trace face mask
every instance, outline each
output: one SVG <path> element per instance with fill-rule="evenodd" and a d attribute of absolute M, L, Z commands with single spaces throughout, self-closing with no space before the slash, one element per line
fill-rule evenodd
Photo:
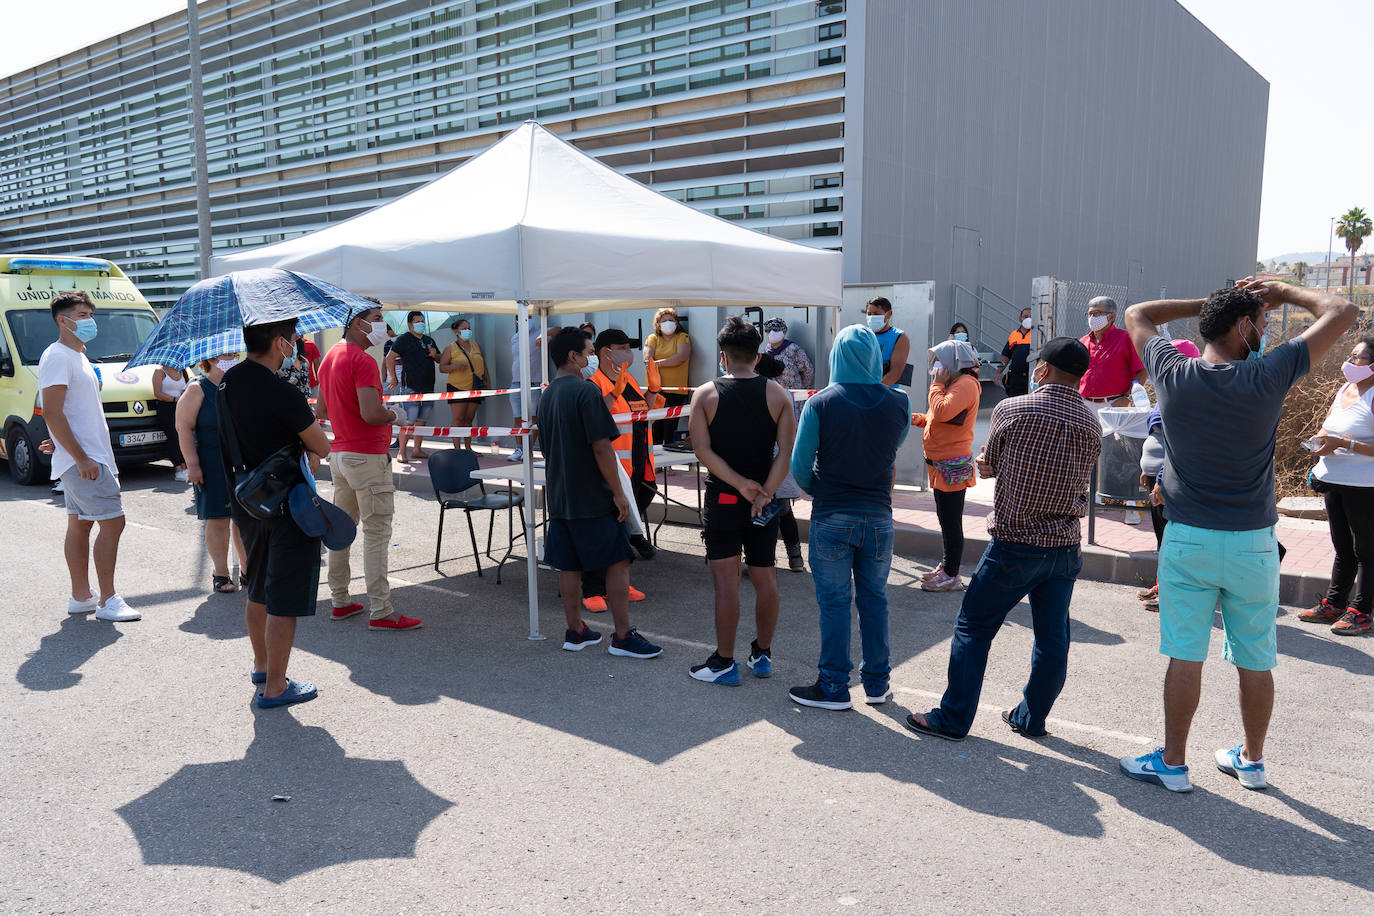
<path fill-rule="evenodd" d="M 465 341 L 471 341 L 473 334 L 472 329 L 468 328 L 459 330 L 459 337 Z"/>
<path fill-rule="evenodd" d="M 1111 317 L 1103 314 L 1098 316 L 1090 316 L 1088 320 L 1088 325 L 1091 331 L 1098 332 L 1106 328 Z"/>
<path fill-rule="evenodd" d="M 1349 361 L 1342 363 L 1342 372 L 1347 381 L 1358 384 L 1374 376 L 1374 364 L 1358 365 Z"/>
<path fill-rule="evenodd" d="M 878 315 L 867 315 L 866 318 L 868 327 L 876 333 L 880 331 L 885 327 L 887 320 L 885 315 L 880 314 Z"/>
<path fill-rule="evenodd" d="M 293 346 L 283 357 L 278 372 L 287 370 L 293 363 L 296 355 Z"/>
<path fill-rule="evenodd" d="M 418 321 L 410 325 L 412 331 L 418 334 L 423 334 L 426 330 L 426 324 L 422 321 Z"/>
<path fill-rule="evenodd" d="M 368 329 L 365 333 L 366 338 L 371 346 L 378 346 L 384 343 L 388 337 L 387 328 L 384 322 L 374 323 L 367 324 Z"/>
<path fill-rule="evenodd" d="M 581 376 L 586 379 L 590 379 L 597 371 L 599 367 L 599 357 L 595 354 L 587 355 L 588 364 L 580 369 Z"/>
<path fill-rule="evenodd" d="M 98 331 L 96 322 L 94 318 L 84 318 L 73 320 L 75 326 L 73 332 L 78 339 L 84 342 L 88 342 L 97 336 Z"/>
<path fill-rule="evenodd" d="M 943 364 L 937 360 L 932 363 L 930 370 L 930 374 L 933 376 L 937 374 L 943 370 Z"/>
<path fill-rule="evenodd" d="M 1259 342 L 1257 347 L 1251 347 L 1248 339 L 1242 335 L 1243 339 L 1250 351 L 1247 355 L 1246 360 L 1253 360 L 1261 358 L 1264 353 L 1267 346 L 1267 335 L 1260 335 Z M 1252 320 L 1251 325 L 1252 329 L 1256 329 Z"/>
<path fill-rule="evenodd" d="M 631 350 L 614 350 L 613 354 L 616 364 L 622 368 L 627 366 L 633 361 L 633 354 Z"/>
<path fill-rule="evenodd" d="M 670 336 L 674 334 L 677 328 L 677 325 L 675 321 L 665 321 L 660 324 L 660 331 L 663 336 Z"/>
<path fill-rule="evenodd" d="M 767 339 L 770 344 L 776 345 L 782 342 L 785 338 L 785 333 L 781 331 L 769 331 L 767 335 Z"/>
<path fill-rule="evenodd" d="M 234 358 L 222 359 L 217 360 L 215 364 L 218 369 L 223 372 L 230 369 L 238 363 L 237 357 Z"/>
<path fill-rule="evenodd" d="M 969 335 L 965 332 L 954 332 L 953 339 L 960 341 L 967 341 Z"/>
<path fill-rule="evenodd" d="M 1037 390 L 1041 383 L 1039 374 L 1033 374 L 1030 380 L 1030 383 L 1027 391 L 1032 392 Z"/>
<path fill-rule="evenodd" d="M 1033 319 L 1028 317 L 1021 321 L 1021 327 L 1028 330 L 1032 328 L 1033 324 Z"/>

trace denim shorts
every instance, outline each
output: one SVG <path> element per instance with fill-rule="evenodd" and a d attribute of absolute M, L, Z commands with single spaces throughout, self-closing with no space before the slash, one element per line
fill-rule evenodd
<path fill-rule="evenodd" d="M 403 401 L 401 402 L 392 402 L 389 406 L 396 409 L 400 415 L 404 425 L 423 425 L 429 422 L 433 401 Z M 422 393 L 407 387 L 403 386 L 395 390 L 396 395 L 410 395 Z"/>
<path fill-rule="evenodd" d="M 509 398 L 513 413 L 513 417 L 518 417 L 527 421 L 532 419 L 537 411 L 537 407 L 542 391 L 538 383 L 532 381 L 533 388 L 530 401 L 530 414 L 523 412 L 522 391 L 517 390 L 510 393 Z M 511 384 L 518 389 L 519 384 L 518 380 Z"/>
<path fill-rule="evenodd" d="M 1224 634 L 1224 658 L 1237 667 L 1257 671 L 1270 670 L 1277 665 L 1276 621 L 1279 592 L 1279 558 L 1274 527 L 1245 531 L 1223 531 L 1199 528 L 1171 521 L 1165 529 L 1158 566 L 1161 643 L 1161 654 L 1185 661 L 1206 661 L 1216 608 L 1219 602 Z"/>

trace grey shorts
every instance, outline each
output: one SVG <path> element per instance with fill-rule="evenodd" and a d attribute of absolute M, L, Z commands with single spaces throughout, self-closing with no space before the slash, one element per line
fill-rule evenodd
<path fill-rule="evenodd" d="M 522 390 L 510 392 L 509 398 L 514 416 L 529 421 L 537 411 L 537 405 L 540 399 L 542 392 L 538 382 L 532 381 L 531 404 L 531 411 L 529 415 L 524 414 L 522 400 Z M 512 385 L 518 388 L 519 382 L 515 381 Z"/>
<path fill-rule="evenodd" d="M 94 480 L 83 479 L 75 465 L 62 474 L 63 493 L 67 514 L 76 516 L 82 521 L 103 521 L 124 515 L 118 478 L 105 465 L 99 464 L 99 477 Z"/>

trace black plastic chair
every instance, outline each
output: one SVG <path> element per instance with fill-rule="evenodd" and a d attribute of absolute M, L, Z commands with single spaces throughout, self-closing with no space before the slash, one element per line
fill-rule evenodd
<path fill-rule="evenodd" d="M 467 521 L 478 575 L 483 576 L 472 517 L 474 511 L 490 511 L 487 543 L 485 554 L 497 566 L 497 584 L 501 584 L 501 568 L 512 553 L 517 535 L 513 520 L 515 509 L 524 506 L 525 495 L 515 493 L 513 489 L 487 494 L 483 482 L 470 476 L 480 467 L 477 456 L 470 450 L 453 449 L 449 450 L 434 450 L 428 460 L 428 468 L 436 500 L 440 509 L 434 568 L 439 572 L 444 516 L 448 509 L 463 509 Z M 491 553 L 495 512 L 507 510 L 510 539 L 506 553 L 499 561 Z M 520 525 L 518 537 L 524 537 L 524 527 Z M 468 493 L 475 488 L 480 492 L 474 494 Z"/>

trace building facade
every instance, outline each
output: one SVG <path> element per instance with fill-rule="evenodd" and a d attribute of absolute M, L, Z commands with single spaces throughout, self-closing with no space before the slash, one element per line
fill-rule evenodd
<path fill-rule="evenodd" d="M 1197 294 L 1254 265 L 1267 94 L 1265 81 L 1172 0 L 403 0 L 207 0 L 198 7 L 211 226 L 214 250 L 261 245 L 346 219 L 448 171 L 531 117 L 619 170 L 701 210 L 807 244 L 845 251 L 846 281 L 935 280 L 937 324 L 971 309 L 1027 302 L 1032 277 L 1045 274 L 1126 286 L 1136 298 L 1159 290 Z M 198 277 L 196 176 L 192 157 L 187 22 L 177 13 L 0 81 L 0 248 L 104 256 L 120 263 L 155 305 L 168 305 Z"/>

